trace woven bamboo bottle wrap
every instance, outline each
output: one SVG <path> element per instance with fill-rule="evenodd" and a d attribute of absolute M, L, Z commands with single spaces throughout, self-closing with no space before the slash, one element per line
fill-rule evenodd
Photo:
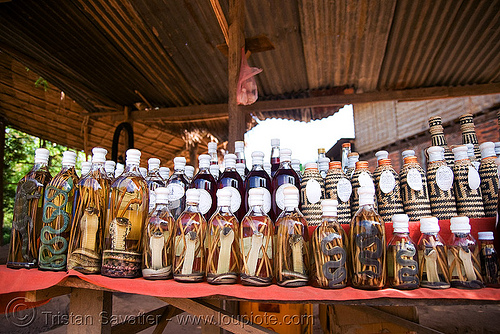
<path fill-rule="evenodd" d="M 446 162 L 450 168 L 453 168 L 454 161 L 454 157 L 452 152 L 447 145 L 446 140 L 444 134 L 444 129 L 442 125 L 442 120 L 440 116 L 430 117 L 428 121 L 430 129 L 429 130 L 431 136 L 431 140 L 432 146 L 440 146 L 444 148 L 444 154 Z"/>
<path fill-rule="evenodd" d="M 319 172 L 315 163 L 311 164 L 306 164 L 306 169 L 302 177 L 301 184 L 300 199 L 301 207 L 301 211 L 308 223 L 308 226 L 319 226 L 322 221 L 322 213 L 321 200 L 325 198 L 325 183 Z M 314 167 L 310 166 L 314 165 Z"/>
<path fill-rule="evenodd" d="M 391 222 L 391 219 L 394 214 L 404 214 L 404 212 L 400 189 L 399 176 L 395 171 L 392 166 L 389 159 L 381 159 L 373 175 L 375 182 L 375 187 L 378 205 L 378 212 L 385 222 Z M 385 172 L 391 173 L 392 177 Z"/>
<path fill-rule="evenodd" d="M 328 199 L 333 199 L 338 201 L 337 212 L 337 219 L 340 224 L 349 224 L 351 220 L 350 198 L 349 196 L 346 202 L 345 202 L 340 199 L 338 195 L 338 185 L 339 181 L 343 178 L 348 181 L 348 180 L 342 170 L 340 162 L 331 162 L 330 167 L 325 180 L 325 197 Z"/>
<path fill-rule="evenodd" d="M 456 199 L 457 213 L 460 216 L 466 216 L 470 218 L 477 218 L 484 217 L 484 209 L 481 192 L 481 188 L 473 189 L 469 186 L 469 167 L 474 168 L 468 158 L 463 158 L 465 159 L 456 160 L 454 166 L 454 190 Z"/>
<path fill-rule="evenodd" d="M 405 162 L 399 174 L 400 178 L 401 195 L 405 212 L 409 217 L 411 221 L 416 221 L 425 216 L 431 216 L 430 200 L 429 199 L 427 185 L 427 181 L 425 173 L 421 166 L 418 164 L 415 156 L 409 156 L 404 159 Z M 420 175 L 421 179 L 421 190 L 414 190 L 408 183 L 408 174 L 412 169 L 416 169 Z"/>
<path fill-rule="evenodd" d="M 486 217 L 495 217 L 497 213 L 499 183 L 499 181 L 497 166 L 495 162 L 496 157 L 488 157 L 482 159 L 480 164 L 479 171 L 481 186 L 481 190 L 484 208 L 484 212 Z"/>
<path fill-rule="evenodd" d="M 353 174 L 351 179 L 352 191 L 350 203 L 351 211 L 351 216 L 355 215 L 359 208 L 359 199 L 358 190 L 362 185 L 367 186 L 374 186 L 373 178 L 372 174 L 368 171 L 368 161 L 358 161 L 356 164 L 356 168 Z M 374 193 L 374 206 L 377 210 L 377 199 Z M 362 175 L 367 176 L 366 180 L 363 180 L 360 184 L 360 176 Z M 366 182 L 368 184 L 362 184 Z"/>
<path fill-rule="evenodd" d="M 438 169 L 442 166 L 448 166 L 445 161 L 437 161 L 429 162 L 427 170 L 427 177 L 429 196 L 431 206 L 432 216 L 436 216 L 439 220 L 448 219 L 457 215 L 455 196 L 452 183 L 448 190 L 444 190 L 439 187 L 437 180 L 437 175 Z"/>
<path fill-rule="evenodd" d="M 465 114 L 459 117 L 462 134 L 462 144 L 470 143 L 474 145 L 474 151 L 476 159 L 479 160 L 481 159 L 480 151 L 473 121 L 473 114 Z"/>

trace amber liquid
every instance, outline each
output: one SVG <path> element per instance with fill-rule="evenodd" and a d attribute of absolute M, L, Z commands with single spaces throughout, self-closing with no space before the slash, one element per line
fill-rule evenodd
<path fill-rule="evenodd" d="M 418 245 L 419 273 L 420 283 L 421 287 L 437 289 L 450 288 L 450 282 L 448 264 L 447 260 L 446 247 L 438 234 L 422 233 Z"/>
<path fill-rule="evenodd" d="M 255 168 L 248 173 L 244 183 L 245 193 L 244 201 L 245 205 L 245 212 L 249 212 L 248 198 L 250 189 L 255 188 L 261 187 L 267 189 L 271 195 L 272 193 L 272 187 L 271 180 L 269 176 L 266 171 L 262 168 L 255 169 Z M 272 207 L 267 213 L 273 220 L 272 213 Z"/>
<path fill-rule="evenodd" d="M 225 187 L 232 187 L 238 190 L 240 197 L 240 205 L 238 209 L 233 213 L 240 222 L 245 214 L 245 206 L 243 202 L 244 196 L 244 186 L 243 181 L 237 171 L 233 170 L 225 170 L 222 174 L 218 181 L 217 186 L 218 189 L 221 189 Z M 232 204 L 234 199 L 231 199 Z"/>
<path fill-rule="evenodd" d="M 286 166 L 279 169 L 274 176 L 272 180 L 272 190 L 273 188 L 272 197 L 272 217 L 279 217 L 279 216 L 283 210 L 283 207 L 278 206 L 276 194 L 280 186 L 284 184 L 290 184 L 296 186 L 300 191 L 300 181 L 298 176 L 296 172 L 290 167 L 288 162 Z M 283 197 L 281 197 L 281 202 L 283 206 Z"/>
<path fill-rule="evenodd" d="M 211 205 L 209 210 L 204 215 L 205 220 L 209 220 L 211 218 L 217 207 L 216 204 L 216 196 L 217 184 L 212 174 L 208 171 L 200 171 L 193 179 L 190 185 L 190 188 L 200 189 L 204 189 L 210 194 L 211 198 Z"/>

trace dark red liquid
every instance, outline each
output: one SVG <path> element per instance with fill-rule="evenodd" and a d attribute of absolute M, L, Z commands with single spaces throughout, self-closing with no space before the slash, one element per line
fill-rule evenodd
<path fill-rule="evenodd" d="M 281 185 L 288 183 L 293 185 L 300 190 L 300 181 L 298 176 L 296 172 L 287 164 L 287 165 L 278 169 L 274 176 L 272 180 L 272 190 L 273 188 L 272 197 L 272 209 L 274 217 L 277 217 L 273 220 L 276 220 L 279 215 L 282 211 L 278 206 L 276 202 L 276 192 Z"/>
<path fill-rule="evenodd" d="M 212 204 L 210 210 L 204 214 L 204 218 L 208 221 L 214 213 L 217 206 L 216 196 L 217 184 L 213 176 L 207 171 L 206 172 L 202 171 L 197 174 L 193 179 L 190 185 L 190 188 L 203 189 L 207 191 L 211 196 L 212 200 Z"/>
<path fill-rule="evenodd" d="M 233 170 L 225 170 L 221 175 L 217 183 L 217 190 L 226 187 L 232 187 L 238 190 L 241 197 L 241 204 L 239 208 L 236 212 L 233 212 L 237 219 L 241 221 L 245 214 L 245 206 L 243 202 L 244 198 L 244 186 L 243 181 L 241 177 L 237 171 Z"/>
<path fill-rule="evenodd" d="M 244 184 L 245 192 L 244 200 L 245 208 L 245 212 L 248 212 L 249 208 L 248 203 L 248 194 L 250 189 L 259 187 L 266 188 L 272 195 L 272 186 L 270 177 L 264 169 L 261 168 L 256 170 L 254 169 L 249 172 L 246 179 Z M 267 213 L 271 218 L 274 222 L 273 211 L 271 207 L 271 210 Z"/>
<path fill-rule="evenodd" d="M 278 157 L 272 157 L 271 160 L 271 175 L 273 178 L 275 174 L 279 168 L 280 164 L 280 158 Z"/>

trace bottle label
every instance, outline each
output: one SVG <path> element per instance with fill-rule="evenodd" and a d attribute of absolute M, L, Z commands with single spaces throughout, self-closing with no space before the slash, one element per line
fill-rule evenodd
<path fill-rule="evenodd" d="M 469 187 L 473 190 L 475 190 L 479 188 L 480 184 L 480 178 L 479 174 L 475 168 L 471 166 L 469 166 L 468 177 L 468 181 Z"/>
<path fill-rule="evenodd" d="M 261 188 L 264 192 L 263 201 L 263 209 L 265 213 L 268 213 L 270 211 L 271 207 L 271 194 L 268 189 L 263 187 L 259 187 L 260 190 Z"/>
<path fill-rule="evenodd" d="M 156 195 L 155 191 L 150 189 L 149 192 L 149 213 L 151 213 L 154 209 L 156 202 Z"/>
<path fill-rule="evenodd" d="M 322 192 L 320 183 L 314 179 L 309 179 L 306 185 L 306 193 L 307 201 L 312 204 L 314 204 L 318 203 L 321 199 Z"/>
<path fill-rule="evenodd" d="M 446 191 L 450 190 L 453 185 L 453 181 L 454 177 L 453 172 L 450 167 L 443 165 L 438 168 L 436 172 L 436 182 L 438 186 L 442 191 Z"/>
<path fill-rule="evenodd" d="M 236 188 L 229 186 L 228 187 L 224 187 L 231 191 L 231 205 L 230 205 L 232 213 L 236 213 L 239 209 L 241 205 L 241 196 L 239 192 Z"/>
<path fill-rule="evenodd" d="M 360 187 L 370 187 L 374 188 L 374 184 L 372 179 L 368 172 L 363 172 L 359 174 L 358 181 L 360 185 Z"/>
<path fill-rule="evenodd" d="M 345 178 L 341 178 L 337 184 L 337 197 L 343 202 L 348 202 L 351 196 L 352 192 L 352 186 L 349 180 Z"/>
<path fill-rule="evenodd" d="M 407 183 L 413 191 L 421 191 L 423 188 L 422 178 L 420 172 L 415 168 L 410 168 L 407 174 Z"/>
<path fill-rule="evenodd" d="M 276 203 L 278 207 L 282 210 L 284 210 L 284 190 L 286 187 L 293 186 L 295 187 L 295 185 L 288 183 L 284 183 L 277 189 L 276 194 Z"/>
<path fill-rule="evenodd" d="M 209 211 L 212 206 L 212 198 L 209 192 L 204 189 L 198 189 L 200 194 L 199 203 L 199 208 L 200 212 L 204 215 L 205 214 Z"/>
<path fill-rule="evenodd" d="M 393 191 L 395 187 L 396 183 L 394 175 L 389 171 L 387 170 L 382 172 L 380 178 L 379 183 L 379 187 L 381 191 L 385 194 L 387 194 Z"/>
<path fill-rule="evenodd" d="M 172 202 L 180 199 L 184 196 L 185 192 L 185 191 L 184 187 L 180 184 L 176 183 L 171 183 L 167 185 L 167 194 L 169 202 Z"/>

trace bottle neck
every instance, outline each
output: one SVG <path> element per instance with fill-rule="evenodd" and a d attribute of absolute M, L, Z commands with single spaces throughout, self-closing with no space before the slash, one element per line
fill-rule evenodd
<path fill-rule="evenodd" d="M 186 211 L 193 212 L 199 212 L 199 203 L 197 202 L 187 202 L 186 205 Z"/>
<path fill-rule="evenodd" d="M 128 163 L 130 164 L 126 164 L 125 168 L 124 173 L 130 173 L 138 176 L 142 176 L 142 175 L 140 171 L 139 166 L 138 164 Z"/>
<path fill-rule="evenodd" d="M 233 214 L 230 209 L 230 205 L 227 205 L 226 204 L 218 206 L 218 210 L 217 208 L 218 213 L 226 215 L 233 215 Z"/>
<path fill-rule="evenodd" d="M 44 163 L 35 163 L 33 166 L 32 171 L 36 171 L 44 169 L 48 170 L 48 164 Z"/>
<path fill-rule="evenodd" d="M 280 168 L 287 169 L 292 169 L 291 162 L 291 160 L 281 160 L 280 164 Z"/>
<path fill-rule="evenodd" d="M 250 215 L 258 216 L 262 216 L 266 214 L 265 213 L 262 205 L 251 205 L 249 211 Z"/>

